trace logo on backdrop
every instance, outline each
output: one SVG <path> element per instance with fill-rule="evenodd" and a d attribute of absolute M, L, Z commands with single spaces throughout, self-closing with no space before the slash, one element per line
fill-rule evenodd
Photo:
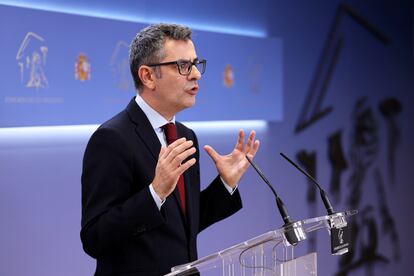
<path fill-rule="evenodd" d="M 20 77 L 21 83 L 25 85 L 25 87 L 39 89 L 48 87 L 48 82 L 47 78 L 45 74 L 45 70 L 48 48 L 45 42 L 44 38 L 37 34 L 32 32 L 28 32 L 22 42 L 18 50 L 16 57 L 17 63 L 20 70 Z"/>
<path fill-rule="evenodd" d="M 89 61 L 87 56 L 85 54 L 81 53 L 82 54 L 79 54 L 78 58 L 75 64 L 75 79 L 83 82 L 84 81 L 90 80 L 91 76 L 91 65 Z"/>
<path fill-rule="evenodd" d="M 121 90 L 129 90 L 132 86 L 130 74 L 129 57 L 129 45 L 124 41 L 118 41 L 113 52 L 110 60 L 110 64 L 116 84 L 117 88 Z"/>
<path fill-rule="evenodd" d="M 231 88 L 234 84 L 234 72 L 232 66 L 229 64 L 228 63 L 225 67 L 223 75 L 223 83 L 227 88 Z"/>

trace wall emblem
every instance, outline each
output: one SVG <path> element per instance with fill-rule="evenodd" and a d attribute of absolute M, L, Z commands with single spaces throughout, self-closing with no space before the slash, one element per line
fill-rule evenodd
<path fill-rule="evenodd" d="M 48 87 L 48 81 L 45 73 L 45 69 L 48 50 L 48 48 L 45 42 L 44 38 L 39 35 L 32 32 L 28 32 L 22 42 L 18 50 L 16 57 L 17 63 L 20 70 L 20 75 L 21 83 L 25 85 L 25 87 L 38 89 Z"/>
<path fill-rule="evenodd" d="M 85 81 L 90 80 L 91 76 L 91 65 L 89 61 L 87 56 L 84 54 L 79 54 L 78 58 L 75 64 L 75 78 L 76 80 Z"/>
<path fill-rule="evenodd" d="M 130 66 L 129 61 L 129 45 L 124 41 L 119 41 L 116 45 L 112 55 L 110 59 L 110 64 L 116 84 L 117 88 L 121 90 L 129 90 L 131 86 Z"/>
<path fill-rule="evenodd" d="M 234 84 L 234 72 L 232 66 L 229 64 L 228 63 L 225 67 L 223 75 L 223 83 L 227 88 L 231 88 Z"/>

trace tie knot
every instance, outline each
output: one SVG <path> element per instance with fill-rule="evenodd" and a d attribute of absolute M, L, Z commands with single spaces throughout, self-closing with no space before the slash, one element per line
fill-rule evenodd
<path fill-rule="evenodd" d="M 168 123 L 163 126 L 162 127 L 164 131 L 166 137 L 167 143 L 168 144 L 170 144 L 176 140 L 177 140 L 177 132 L 176 125 L 173 123 Z"/>

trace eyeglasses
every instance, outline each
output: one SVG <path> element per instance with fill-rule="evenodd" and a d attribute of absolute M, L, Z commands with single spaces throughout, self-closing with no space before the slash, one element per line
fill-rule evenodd
<path fill-rule="evenodd" d="M 182 59 L 175 61 L 146 65 L 152 67 L 159 66 L 176 64 L 178 68 L 179 74 L 186 76 L 190 75 L 193 66 L 195 66 L 202 75 L 205 71 L 206 67 L 206 60 L 204 59 L 200 60 L 197 58 L 193 60 L 195 61 L 185 60 Z"/>

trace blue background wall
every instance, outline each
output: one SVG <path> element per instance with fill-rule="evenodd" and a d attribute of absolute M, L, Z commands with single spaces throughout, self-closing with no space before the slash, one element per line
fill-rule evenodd
<path fill-rule="evenodd" d="M 252 41 L 277 41 L 283 46 L 268 54 L 281 69 L 274 77 L 259 78 L 258 84 L 271 90 L 281 87 L 281 95 L 271 94 L 268 99 L 281 102 L 280 116 L 268 108 L 258 117 L 249 118 L 249 107 L 256 103 L 251 99 L 238 102 L 241 119 L 267 120 L 258 122 L 232 121 L 230 127 L 216 128 L 205 124 L 189 123 L 198 133 L 201 146 L 208 143 L 224 154 L 233 148 L 238 128 L 256 128 L 263 144 L 256 160 L 283 197 L 292 217 L 296 219 L 325 214 L 319 198 L 314 198 L 306 180 L 278 156 L 281 150 L 312 171 L 328 191 L 337 210 L 356 208 L 361 212 L 352 221 L 359 232 L 354 235 L 354 251 L 347 261 L 330 255 L 326 232 L 317 233 L 300 251 L 315 250 L 319 253 L 319 275 L 332 275 L 344 268 L 352 268 L 348 275 L 410 275 L 413 271 L 409 261 L 413 259 L 411 233 L 414 188 L 412 184 L 414 159 L 413 103 L 414 91 L 413 4 L 409 1 L 264 1 L 212 1 L 206 2 L 180 1 L 115 1 L 103 3 L 99 1 L 18 1 L 0 1 L 8 5 L 28 6 L 55 12 L 51 16 L 57 21 L 45 22 L 45 26 L 59 25 L 68 15 L 59 12 L 64 11 L 74 14 L 103 18 L 108 26 L 141 24 L 164 21 L 188 24 L 202 34 L 218 35 L 229 39 L 240 36 Z M 12 128 L 3 126 L 17 126 L 15 114 L 35 117 L 48 108 L 40 103 L 32 113 L 24 113 L 32 105 L 5 105 L 7 97 L 16 91 L 5 90 L 4 84 L 19 76 L 14 52 L 9 67 L 2 65 L 1 74 L 0 147 L 0 216 L 2 220 L 0 232 L 0 275 L 92 275 L 95 262 L 83 253 L 79 239 L 80 219 L 80 176 L 82 155 L 88 139 L 95 126 L 32 128 Z M 199 237 L 199 255 L 203 256 L 281 226 L 282 222 L 275 210 L 273 197 L 250 169 L 240 184 L 244 208 L 234 216 L 204 231 Z M 87 110 L 81 108 L 86 96 L 78 95 L 79 105 L 70 106 L 80 124 L 98 124 L 115 113 L 95 103 Z M 18 26 L 5 23 L 6 14 L 0 14 L 0 32 L 8 31 L 11 36 L 2 36 L 0 50 L 4 54 Z M 217 174 L 209 156 L 201 152 L 202 178 L 205 184 Z M 200 92 L 207 98 L 215 93 L 206 76 Z M 35 98 L 54 91 L 50 88 L 26 90 Z M 227 110 L 220 109 L 210 112 L 213 119 L 227 118 Z M 56 119 L 57 114 L 39 125 L 55 125 L 54 121 L 73 119 L 70 115 Z M 221 88 L 220 93 L 240 93 L 245 87 Z M 117 105 L 120 110 L 134 94 L 130 91 Z M 217 47 L 217 40 L 203 40 L 201 47 Z M 61 34 L 62 46 L 70 46 L 63 28 Z M 92 75 L 103 68 L 92 61 Z M 27 18 L 13 18 L 23 24 L 34 24 Z M 235 69 L 235 84 L 238 77 L 256 73 L 240 73 Z M 339 182 L 331 181 L 335 167 Z M 91 83 L 77 83 L 81 89 Z M 0 12 L 11 7 L 0 5 Z M 207 118 L 211 115 L 203 112 L 199 116 Z M 217 56 L 226 56 L 217 48 Z M 240 54 L 239 58 L 242 62 L 246 57 Z M 99 36 L 106 37 L 104 30 Z M 210 63 L 207 70 L 215 67 Z M 259 70 L 259 75 L 268 72 Z"/>

